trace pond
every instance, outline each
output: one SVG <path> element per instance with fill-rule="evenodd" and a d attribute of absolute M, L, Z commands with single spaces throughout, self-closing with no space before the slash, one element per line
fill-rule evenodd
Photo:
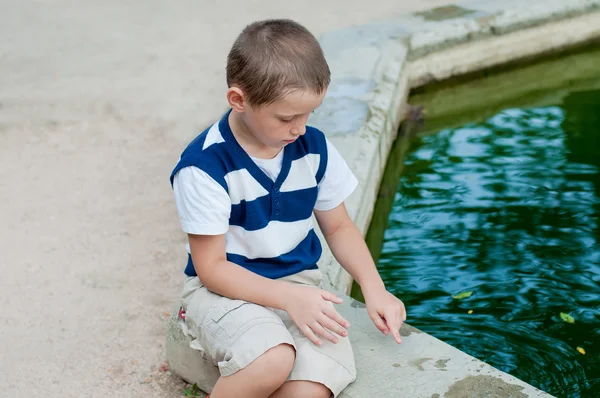
<path fill-rule="evenodd" d="M 409 103 L 425 105 L 425 125 L 413 137 L 398 139 L 391 154 L 374 217 L 367 239 L 387 288 L 406 303 L 410 324 L 505 372 L 558 397 L 600 397 L 600 66 L 600 50 L 596 48 L 481 79 L 456 86 L 443 86 L 411 96 Z"/>

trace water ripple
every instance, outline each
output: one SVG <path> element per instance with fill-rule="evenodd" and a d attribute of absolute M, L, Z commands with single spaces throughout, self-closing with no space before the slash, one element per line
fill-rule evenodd
<path fill-rule="evenodd" d="M 405 301 L 412 324 L 488 363 L 557 396 L 582 397 L 600 396 L 600 92 L 571 93 L 563 105 L 528 109 L 507 109 L 481 123 L 443 130 L 436 135 L 422 137 L 408 156 L 385 234 L 379 269 L 389 289 Z M 451 296 L 464 291 L 474 291 L 473 296 L 463 300 L 455 300 Z M 570 313 L 575 319 L 575 324 L 563 322 L 560 312 Z M 585 357 L 577 351 L 582 346 L 586 351 Z"/>

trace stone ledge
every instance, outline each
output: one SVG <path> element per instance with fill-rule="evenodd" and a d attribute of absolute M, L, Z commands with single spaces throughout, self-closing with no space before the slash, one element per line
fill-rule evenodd
<path fill-rule="evenodd" d="M 528 59 L 571 47 L 600 37 L 600 11 L 585 15 L 581 15 L 573 19 L 552 22 L 522 31 L 516 31 L 505 35 L 489 37 L 482 40 L 457 45 L 425 56 L 415 60 L 408 66 L 412 89 L 433 82 L 445 80 L 453 76 L 462 75 L 511 62 Z"/>
<path fill-rule="evenodd" d="M 456 398 L 468 396 L 484 396 L 524 398 L 529 397 L 549 397 L 551 396 L 468 355 L 441 341 L 406 324 L 400 330 L 404 342 L 399 345 L 379 332 L 372 323 L 363 304 L 338 292 L 344 299 L 344 303 L 338 306 L 340 313 L 351 323 L 350 336 L 355 355 L 357 367 L 357 380 L 342 392 L 341 398 L 402 397 L 441 397 Z M 210 393 L 219 376 L 217 367 L 203 358 L 199 351 L 190 348 L 191 338 L 182 333 L 177 317 L 177 311 L 173 311 L 168 328 L 166 349 L 171 371 L 179 375 L 190 383 L 196 383 L 200 389 Z"/>

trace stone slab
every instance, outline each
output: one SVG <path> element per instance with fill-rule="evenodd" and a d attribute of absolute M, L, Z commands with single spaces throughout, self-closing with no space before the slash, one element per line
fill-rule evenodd
<path fill-rule="evenodd" d="M 357 380 L 342 392 L 340 398 L 405 397 L 415 398 L 424 397 L 446 397 L 450 398 L 487 396 L 520 398 L 533 397 L 545 398 L 549 395 L 468 355 L 449 345 L 407 324 L 403 325 L 400 331 L 404 342 L 399 345 L 394 342 L 391 336 L 385 336 L 375 328 L 369 317 L 363 304 L 338 292 L 344 299 L 344 303 L 338 306 L 338 310 L 351 324 L 349 336 L 354 350 L 357 367 Z M 174 315 L 170 318 L 167 339 L 166 349 L 171 370 L 181 376 L 189 383 L 196 383 L 205 393 L 210 393 L 219 376 L 217 367 L 202 357 L 201 352 L 190 348 L 191 339 L 182 332 L 176 315 L 178 311 L 173 311 Z"/>
<path fill-rule="evenodd" d="M 567 49 L 573 46 L 600 38 L 600 12 L 591 12 L 569 20 L 552 21 L 547 24 L 538 26 L 520 31 L 515 31 L 502 35 L 496 35 L 472 42 L 465 43 L 447 48 L 438 52 L 431 53 L 413 61 L 408 68 L 412 89 L 429 83 L 445 80 L 458 75 L 462 75 L 511 62 L 527 60 L 561 50 Z"/>

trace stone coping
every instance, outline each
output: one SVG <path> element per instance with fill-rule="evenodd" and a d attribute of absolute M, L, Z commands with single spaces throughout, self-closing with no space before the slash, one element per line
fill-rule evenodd
<path fill-rule="evenodd" d="M 349 213 L 363 234 L 367 232 L 387 158 L 407 110 L 407 100 L 410 90 L 424 85 L 496 66 L 529 59 L 600 39 L 600 0 L 490 1 L 474 0 L 404 16 L 391 20 L 334 31 L 322 36 L 320 40 L 331 68 L 333 79 L 325 102 L 310 118 L 309 123 L 325 131 L 355 173 L 361 184 L 347 202 Z M 356 356 L 358 379 L 340 395 L 345 398 L 372 397 L 405 397 L 450 398 L 480 396 L 509 397 L 549 397 L 549 395 L 456 349 L 441 341 L 406 324 L 402 326 L 403 344 L 397 346 L 390 337 L 385 337 L 373 326 L 362 303 L 347 297 L 339 310 L 353 325 L 350 336 Z M 190 382 L 196 382 L 208 392 L 218 373 L 191 348 L 189 338 L 182 333 L 174 315 L 170 321 L 167 337 L 167 356 L 172 370 Z M 325 285 L 341 294 L 349 294 L 353 281 L 334 259 L 325 244 L 319 265 L 325 275 Z"/>
<path fill-rule="evenodd" d="M 346 298 L 344 303 L 338 306 L 340 313 L 352 324 L 350 335 L 357 367 L 357 379 L 340 394 L 339 398 L 441 398 L 487 397 L 504 398 L 520 398 L 535 397 L 546 398 L 551 396 L 523 382 L 484 363 L 439 340 L 404 323 L 400 331 L 404 342 L 398 346 L 390 337 L 386 337 L 374 327 L 362 303 L 336 292 Z M 166 347 L 170 369 L 190 383 L 196 383 L 200 389 L 210 393 L 219 376 L 217 368 L 200 354 L 200 351 L 190 348 L 191 338 L 183 334 L 182 330 L 178 323 L 176 307 L 169 322 Z"/>

